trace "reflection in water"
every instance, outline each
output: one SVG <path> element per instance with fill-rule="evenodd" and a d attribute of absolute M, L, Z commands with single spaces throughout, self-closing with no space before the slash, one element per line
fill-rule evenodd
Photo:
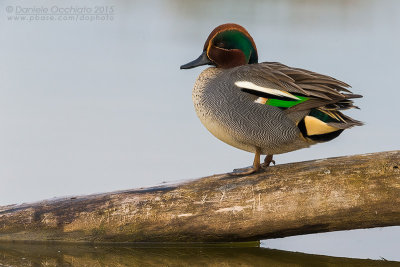
<path fill-rule="evenodd" d="M 399 266 L 394 262 L 352 259 L 323 256 L 281 251 L 255 247 L 175 247 L 171 246 L 167 247 L 138 247 L 122 245 L 118 246 L 95 245 L 82 245 L 70 244 L 66 245 L 54 244 L 26 244 L 2 243 L 0 246 L 0 266 L 83 266 L 87 267 L 102 266 L 117 266 L 121 267 L 126 266 Z"/>

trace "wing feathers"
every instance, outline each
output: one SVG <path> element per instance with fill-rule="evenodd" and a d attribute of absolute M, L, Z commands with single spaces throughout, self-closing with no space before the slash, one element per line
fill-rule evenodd
<path fill-rule="evenodd" d="M 308 84 L 300 82 L 302 83 L 297 84 L 304 89 L 310 89 L 308 90 L 318 91 L 330 94 L 333 94 L 341 96 L 343 95 L 339 92 L 335 90 L 332 90 L 332 88 L 326 85 L 318 84 L 319 85 L 312 84 Z"/>
<path fill-rule="evenodd" d="M 300 101 L 293 105 L 287 105 L 285 112 L 288 114 L 314 109 L 318 109 L 326 113 L 338 122 L 326 122 L 327 125 L 341 129 L 363 124 L 358 121 L 346 116 L 338 111 L 358 107 L 354 105 L 352 99 L 362 97 L 361 95 L 353 94 L 349 91 L 350 86 L 346 83 L 329 76 L 298 68 L 292 68 L 277 62 L 265 62 L 257 64 L 251 64 L 238 67 L 232 74 L 235 81 L 235 85 L 241 88 L 246 88 L 243 91 L 254 94 L 260 97 L 273 98 L 274 96 L 279 97 L 286 97 L 287 100 L 299 100 L 299 97 L 307 97 L 307 101 Z M 257 92 L 262 92 L 257 95 Z"/>

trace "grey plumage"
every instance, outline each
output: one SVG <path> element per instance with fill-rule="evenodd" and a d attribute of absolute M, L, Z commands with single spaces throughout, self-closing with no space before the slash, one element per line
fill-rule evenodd
<path fill-rule="evenodd" d="M 318 142 L 303 136 L 298 126 L 299 121 L 303 119 L 309 113 L 312 108 L 317 108 L 325 112 L 336 114 L 340 122 L 328 122 L 327 124 L 338 129 L 345 129 L 362 123 L 343 114 L 338 110 L 344 110 L 355 107 L 351 98 L 361 97 L 351 94 L 348 89 L 349 85 L 334 78 L 305 70 L 296 68 L 292 68 L 276 62 L 264 62 L 266 63 L 244 65 L 229 69 L 209 68 L 203 71 L 199 76 L 193 90 L 193 100 L 196 112 L 201 121 L 210 132 L 219 139 L 233 146 L 246 151 L 255 152 L 257 147 L 261 149 L 261 154 L 280 154 L 307 147 Z M 238 81 L 248 81 L 258 86 L 281 90 L 302 95 L 309 97 L 309 100 L 285 110 L 271 105 L 263 105 L 253 102 L 259 97 L 242 91 L 234 82 Z"/>

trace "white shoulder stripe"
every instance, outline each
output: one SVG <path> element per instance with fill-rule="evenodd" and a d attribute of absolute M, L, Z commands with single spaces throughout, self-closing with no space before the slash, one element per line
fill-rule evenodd
<path fill-rule="evenodd" d="M 261 92 L 274 95 L 279 96 L 290 98 L 296 100 L 300 100 L 299 98 L 285 91 L 281 90 L 263 87 L 257 85 L 251 82 L 245 81 L 239 81 L 235 82 L 235 85 L 241 88 L 244 88 Z"/>

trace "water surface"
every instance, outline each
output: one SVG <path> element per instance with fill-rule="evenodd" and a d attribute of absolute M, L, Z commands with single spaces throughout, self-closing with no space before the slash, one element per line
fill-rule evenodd
<path fill-rule="evenodd" d="M 244 248 L 224 247 L 148 247 L 110 246 L 67 245 L 53 244 L 49 245 L 19 244 L 0 244 L 0 266 L 36 267 L 43 266 L 51 266 L 64 267 L 68 266 L 87 267 L 108 266 L 112 267 L 145 266 L 277 266 L 390 266 L 398 266 L 398 263 L 390 262 L 382 260 L 377 261 L 340 258 L 314 255 L 251 247 Z"/>

